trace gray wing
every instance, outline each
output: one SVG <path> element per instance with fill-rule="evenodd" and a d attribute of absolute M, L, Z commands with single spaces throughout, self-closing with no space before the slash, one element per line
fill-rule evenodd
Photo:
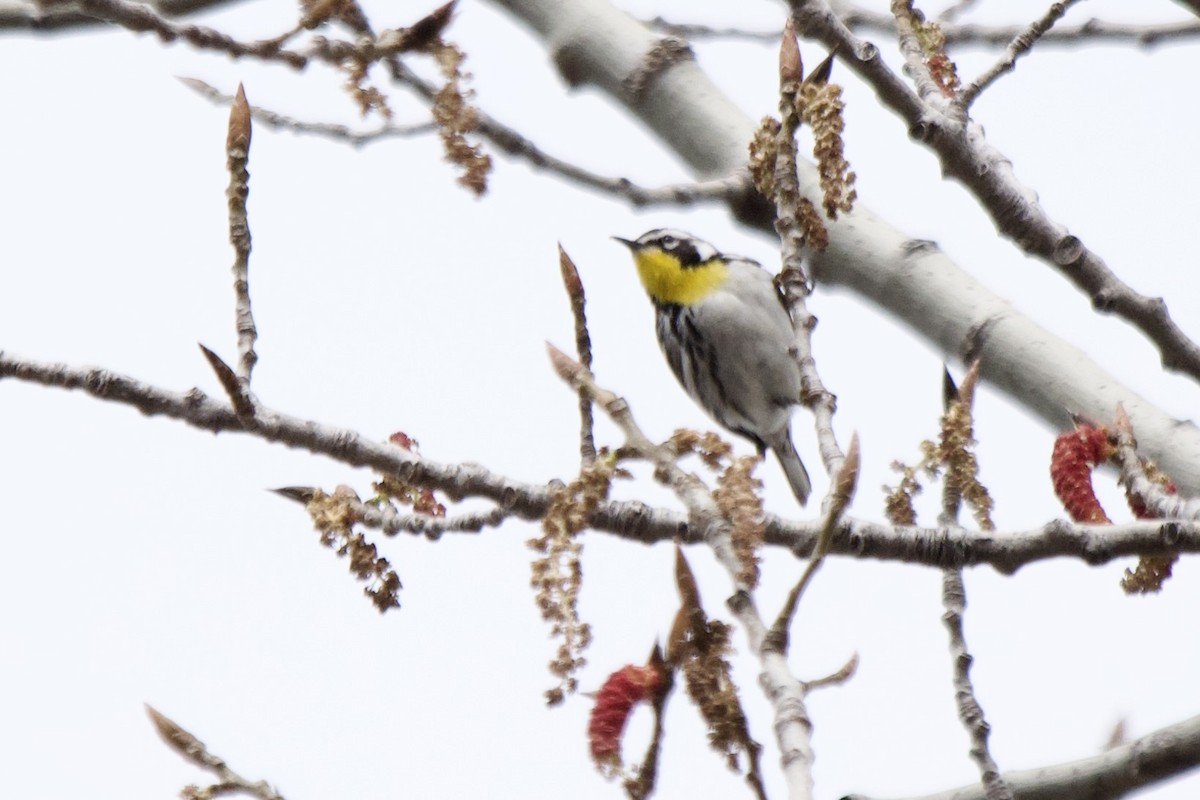
<path fill-rule="evenodd" d="M 731 291 L 721 291 L 689 307 L 663 306 L 658 311 L 657 329 L 659 341 L 673 372 L 690 395 L 723 426 L 754 441 L 761 447 L 787 431 L 791 406 L 799 401 L 800 385 L 799 367 L 788 349 L 792 340 L 791 324 L 770 274 L 753 262 L 740 260 L 730 263 Z"/>

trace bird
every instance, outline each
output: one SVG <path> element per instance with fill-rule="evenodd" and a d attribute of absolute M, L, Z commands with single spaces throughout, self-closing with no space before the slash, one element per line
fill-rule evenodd
<path fill-rule="evenodd" d="M 790 428 L 791 408 L 800 402 L 801 374 L 793 345 L 793 327 L 781 294 L 769 272 L 752 259 L 721 253 L 711 244 L 683 231 L 659 227 L 632 240 L 612 236 L 630 250 L 642 285 L 655 308 L 657 339 L 672 371 L 688 395 L 724 428 L 753 442 L 761 456 L 768 448 L 776 455 L 797 501 L 804 506 L 811 492 L 811 481 L 793 443 Z"/>

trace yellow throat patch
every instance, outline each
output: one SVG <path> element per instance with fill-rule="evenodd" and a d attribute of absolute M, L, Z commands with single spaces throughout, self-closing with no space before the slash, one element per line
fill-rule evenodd
<path fill-rule="evenodd" d="M 634 251 L 634 259 L 641 282 L 652 299 L 661 303 L 688 305 L 699 301 L 721 285 L 728 275 L 728 265 L 717 257 L 691 267 L 684 267 L 678 258 L 657 248 Z"/>

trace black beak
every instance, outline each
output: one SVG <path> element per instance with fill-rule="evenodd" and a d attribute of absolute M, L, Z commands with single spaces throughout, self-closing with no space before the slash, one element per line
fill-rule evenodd
<path fill-rule="evenodd" d="M 632 251 L 638 249 L 638 243 L 635 241 L 616 236 L 611 236 L 612 239 L 619 242 L 623 244 L 627 247 Z"/>

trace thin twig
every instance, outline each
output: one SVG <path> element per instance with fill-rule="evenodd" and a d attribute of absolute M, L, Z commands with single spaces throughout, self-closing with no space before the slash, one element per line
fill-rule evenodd
<path fill-rule="evenodd" d="M 958 102 L 964 110 L 968 109 L 981 93 L 1003 75 L 1015 69 L 1017 59 L 1029 52 L 1032 48 L 1078 0 L 1062 0 L 1051 5 L 1044 15 L 1011 40 L 998 61 L 959 93 Z"/>
<path fill-rule="evenodd" d="M 356 523 L 368 528 L 377 529 L 391 537 L 403 532 L 422 535 L 431 540 L 439 540 L 444 533 L 458 533 L 477 534 L 485 529 L 498 527 L 513 514 L 501 506 L 485 511 L 446 516 L 416 513 L 401 513 L 389 505 L 378 505 L 353 499 L 341 499 L 342 503 L 352 512 Z M 318 490 L 313 487 L 294 486 L 270 490 L 277 494 L 305 505 L 309 503 Z"/>
<path fill-rule="evenodd" d="M 166 19 L 144 4 L 122 0 L 46 0 L 49 8 L 67 7 L 134 32 L 152 32 L 164 42 L 184 41 L 198 49 L 222 52 L 234 58 L 252 58 L 285 64 L 297 70 L 306 68 L 313 59 L 339 69 L 351 62 L 366 65 L 384 61 L 396 55 L 427 45 L 430 24 L 444 24 L 448 17 L 442 8 L 408 28 L 385 29 L 374 36 L 361 36 L 353 42 L 312 35 L 300 49 L 289 49 L 282 46 L 299 31 L 295 26 L 278 36 L 253 42 L 243 42 L 210 27 L 179 23 Z M 332 12 L 334 4 L 319 6 L 323 13 Z M 304 27 L 315 20 L 302 21 L 299 27 Z"/>
<path fill-rule="evenodd" d="M 707 202 L 732 204 L 754 195 L 754 189 L 745 172 L 741 171 L 725 177 L 703 181 L 650 188 L 640 186 L 625 178 L 612 178 L 592 172 L 550 154 L 522 134 L 477 108 L 477 132 L 505 154 L 522 160 L 537 169 L 543 169 L 579 185 L 624 198 L 635 207 L 648 207 L 664 205 L 685 206 Z M 409 87 L 427 101 L 433 101 L 438 88 L 400 62 L 394 72 L 396 80 Z"/>
<path fill-rule="evenodd" d="M 913 0 L 891 0 L 891 7 L 898 44 L 905 61 L 905 73 L 912 81 L 919 97 L 924 103 L 937 109 L 960 125 L 965 119 L 964 111 L 949 100 L 942 87 L 933 76 L 926 53 L 922 45 L 915 26 Z"/>
<path fill-rule="evenodd" d="M 829 474 L 836 475 L 841 469 L 844 456 L 833 428 L 836 400 L 823 384 L 813 355 L 811 337 L 817 321 L 807 307 L 806 300 L 813 288 L 803 266 L 803 248 L 806 243 L 805 230 L 800 223 L 800 203 L 805 201 L 799 187 L 795 133 L 800 125 L 800 112 L 795 103 L 803 75 L 795 33 L 789 17 L 782 40 L 780 109 L 782 122 L 776 137 L 776 151 L 773 178 L 773 201 L 776 209 L 775 228 L 781 243 L 781 270 L 778 281 L 793 327 L 793 344 L 802 379 L 802 402 L 813 411 L 816 431 L 822 459 Z"/>
<path fill-rule="evenodd" d="M 966 644 L 963 617 L 966 605 L 965 588 L 962 570 L 944 570 L 942 584 L 943 622 L 949 635 L 949 644 L 953 665 L 953 682 L 958 715 L 970 738 L 971 743 L 970 752 L 979 769 L 982 783 L 986 788 L 986 800 L 1012 800 L 1014 794 L 1002 777 L 988 746 L 990 728 L 976 696 L 970 674 L 973 659 Z"/>
<path fill-rule="evenodd" d="M 229 236 L 235 251 L 235 259 L 232 269 L 234 279 L 237 340 L 239 355 L 237 374 L 244 393 L 248 394 L 252 372 L 258 358 L 254 348 L 257 336 L 249 292 L 249 261 L 251 241 L 246 204 L 249 188 L 248 158 L 252 132 L 250 110 L 243 88 L 240 83 L 235 98 L 231 106 L 226 147 L 227 163 L 230 179 L 226 194 L 229 212 Z"/>
<path fill-rule="evenodd" d="M 939 24 L 951 21 L 957 16 L 977 4 L 979 0 L 955 0 L 957 1 L 943 9 L 937 16 Z"/>
<path fill-rule="evenodd" d="M 286 130 L 300 134 L 309 134 L 328 139 L 344 141 L 356 148 L 389 138 L 409 138 L 434 132 L 438 128 L 433 121 L 409 125 L 398 125 L 388 122 L 373 130 L 356 130 L 346 125 L 303 121 L 256 105 L 250 105 L 251 117 L 257 122 L 274 129 Z M 184 85 L 216 104 L 227 105 L 233 102 L 234 96 L 222 92 L 201 80 L 183 77 L 179 79 Z"/>
<path fill-rule="evenodd" d="M 559 243 L 558 247 L 561 276 L 569 298 L 575 325 L 576 351 L 583 369 L 590 371 L 592 362 L 591 342 L 586 319 L 586 299 L 583 285 L 576 266 Z M 583 387 L 578 390 L 581 426 L 580 433 L 580 450 L 582 466 L 586 467 L 595 460 L 596 454 L 593 431 L 593 411 L 591 397 Z"/>
<path fill-rule="evenodd" d="M 1079 24 L 1056 26 L 1042 36 L 1040 46 L 1075 47 L 1092 43 L 1117 44 L 1131 43 L 1147 48 L 1162 44 L 1194 39 L 1200 35 L 1200 21 L 1190 20 L 1170 23 L 1144 24 L 1125 23 L 1092 18 Z M 1005 45 L 1022 32 L 1022 26 L 1015 25 L 995 26 L 976 24 L 942 25 L 947 44 L 971 44 Z"/>
<path fill-rule="evenodd" d="M 149 705 L 145 705 L 145 709 L 159 735 L 168 746 L 191 763 L 216 775 L 219 783 L 204 788 L 192 786 L 184 790 L 184 796 L 197 797 L 212 797 L 236 793 L 243 793 L 262 800 L 285 800 L 282 796 L 265 781 L 252 782 L 240 776 L 229 767 L 223 759 L 209 752 L 203 742 Z"/>
<path fill-rule="evenodd" d="M 856 674 L 859 662 L 859 655 L 855 652 L 840 669 L 835 672 L 825 676 L 805 682 L 806 690 L 810 692 L 816 689 L 844 684 Z"/>
<path fill-rule="evenodd" d="M 1041 38 L 1042 46 L 1075 47 L 1090 43 L 1131 43 L 1145 47 L 1200 37 L 1200 21 L 1190 20 L 1168 23 L 1136 24 L 1098 19 L 1091 19 L 1079 24 L 1053 27 Z M 648 27 L 663 33 L 691 40 L 712 39 L 728 39 L 772 43 L 778 40 L 778 30 L 756 31 L 730 27 L 716 27 L 698 24 L 672 22 L 660 17 L 644 21 Z M 974 23 L 949 23 L 939 20 L 939 27 L 948 45 L 971 44 L 1006 46 L 1028 26 L 1019 25 L 994 25 Z M 895 35 L 895 21 L 891 15 L 857 7 L 852 7 L 838 13 L 842 21 L 852 31 Z"/>
<path fill-rule="evenodd" d="M 846 455 L 834 481 L 834 486 L 822 520 L 821 531 L 815 543 L 808 563 L 800 578 L 790 591 L 769 632 L 766 647 L 776 648 L 778 652 L 786 655 L 788 651 L 790 628 L 803 593 L 821 565 L 828 552 L 833 533 L 855 494 L 860 465 L 858 439 L 855 433 L 851 438 Z"/>
<path fill-rule="evenodd" d="M 48 7 L 53 8 L 59 5 L 76 9 L 82 14 L 120 26 L 134 32 L 151 32 L 167 43 L 183 40 L 197 48 L 223 52 L 234 58 L 251 57 L 283 63 L 295 69 L 302 69 L 308 64 L 309 56 L 299 52 L 281 48 L 270 40 L 245 43 L 210 27 L 173 22 L 160 16 L 147 6 L 122 0 L 72 0 L 68 3 L 48 3 Z"/>
<path fill-rule="evenodd" d="M 970 673 L 973 660 L 965 640 L 964 617 L 966 598 L 962 569 L 944 570 L 942 585 L 943 622 L 949 635 L 949 645 L 953 666 L 953 681 L 957 713 L 970 738 L 970 755 L 978 767 L 988 800 L 1013 800 L 1013 793 L 1002 777 L 988 746 L 990 727 L 976 695 Z M 950 399 L 941 427 L 943 432 L 941 447 L 943 451 L 955 449 L 958 453 L 948 453 L 948 465 L 943 480 L 942 507 L 938 525 L 960 529 L 958 517 L 962 499 L 963 476 L 957 475 L 954 461 L 961 460 L 973 438 L 972 409 L 980 364 L 977 360 L 971 367 L 958 388 L 956 396 Z"/>

